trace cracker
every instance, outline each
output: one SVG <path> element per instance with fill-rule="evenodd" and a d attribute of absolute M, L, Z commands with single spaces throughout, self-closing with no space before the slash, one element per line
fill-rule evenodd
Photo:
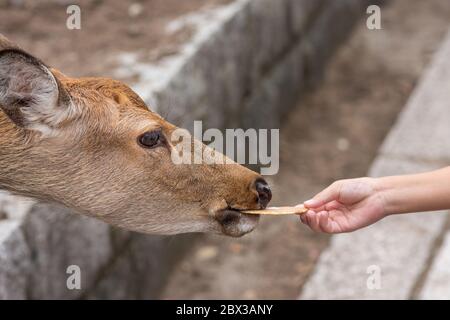
<path fill-rule="evenodd" d="M 242 213 L 249 214 L 274 215 L 282 215 L 295 214 L 300 215 L 305 213 L 309 210 L 303 206 L 295 207 L 283 206 L 285 207 L 270 207 L 263 210 L 245 210 L 241 211 Z"/>

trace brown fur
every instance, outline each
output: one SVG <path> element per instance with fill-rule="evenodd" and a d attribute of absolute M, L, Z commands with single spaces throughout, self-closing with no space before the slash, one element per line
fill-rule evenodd
<path fill-rule="evenodd" d="M 170 135 L 176 127 L 148 109 L 146 105 L 129 87 L 118 81 L 101 78 L 86 78 L 74 79 L 66 76 L 54 69 L 50 69 L 59 87 L 58 105 L 72 104 L 72 110 L 60 121 L 42 119 L 39 125 L 48 128 L 49 134 L 43 133 L 31 126 L 20 125 L 0 110 L 0 187 L 17 194 L 34 197 L 41 200 L 58 202 L 75 209 L 81 213 L 95 217 L 114 225 L 141 232 L 167 234 L 187 232 L 223 232 L 223 228 L 216 220 L 217 212 L 228 207 L 239 209 L 260 209 L 254 183 L 259 175 L 237 164 L 217 165 L 175 165 L 169 156 L 173 146 L 169 141 L 167 146 L 149 150 L 141 147 L 137 142 L 138 137 L 145 132 L 160 128 L 170 142 Z M 228 234 L 239 235 L 251 231 L 256 224 L 257 218 L 243 216 Z M 0 35 L 0 50 L 14 46 L 8 40 Z"/>

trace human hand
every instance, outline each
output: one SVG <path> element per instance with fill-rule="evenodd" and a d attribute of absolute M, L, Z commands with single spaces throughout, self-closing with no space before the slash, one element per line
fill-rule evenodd
<path fill-rule="evenodd" d="M 306 201 L 303 205 L 309 210 L 304 214 L 301 215 L 301 221 L 315 231 L 329 233 L 337 233 L 350 232 L 367 226 L 381 219 L 386 216 L 385 203 L 383 195 L 377 188 L 377 180 L 374 178 L 358 178 L 356 179 L 340 180 L 335 182 L 318 194 L 313 199 Z"/>

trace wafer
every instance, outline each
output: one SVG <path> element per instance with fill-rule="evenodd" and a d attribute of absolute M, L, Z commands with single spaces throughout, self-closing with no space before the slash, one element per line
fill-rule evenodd
<path fill-rule="evenodd" d="M 309 210 L 303 206 L 293 207 L 288 206 L 284 206 L 282 207 L 270 207 L 265 209 L 259 210 L 245 210 L 241 211 L 242 213 L 249 214 L 274 215 L 282 215 L 295 214 L 300 215 L 305 213 Z"/>

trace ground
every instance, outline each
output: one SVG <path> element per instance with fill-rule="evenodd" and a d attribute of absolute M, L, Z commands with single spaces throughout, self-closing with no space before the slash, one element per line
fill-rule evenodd
<path fill-rule="evenodd" d="M 179 44 L 183 42 L 191 36 L 191 30 L 183 28 L 173 33 L 168 32 L 166 28 L 168 23 L 178 17 L 201 9 L 205 10 L 218 5 L 228 3 L 233 0 L 143 0 L 139 1 L 103 0 L 78 0 L 74 1 L 56 0 L 35 1 L 31 0 L 0 0 L 0 32 L 10 39 L 41 59 L 46 63 L 72 76 L 114 76 L 111 71 L 115 69 L 116 63 L 115 57 L 117 53 L 130 52 L 137 53 L 147 61 L 153 61 L 176 52 Z M 70 30 L 65 27 L 68 16 L 66 9 L 69 4 L 78 4 L 81 9 L 81 30 Z"/>
<path fill-rule="evenodd" d="M 368 31 L 364 20 L 360 20 L 354 32 L 329 65 L 322 84 L 317 89 L 303 97 L 297 107 L 286 117 L 280 130 L 282 158 L 279 174 L 270 179 L 274 193 L 273 205 L 292 205 L 307 199 L 336 179 L 356 177 L 365 175 L 380 145 L 396 118 L 447 30 L 450 16 L 450 7 L 445 1 L 395 0 L 382 9 L 382 31 Z M 289 299 L 297 297 L 323 248 L 328 244 L 328 236 L 314 233 L 299 223 L 297 217 L 266 217 L 255 232 L 239 240 L 215 236 L 203 236 L 177 268 L 162 297 L 167 298 L 223 299 L 234 298 Z"/>

